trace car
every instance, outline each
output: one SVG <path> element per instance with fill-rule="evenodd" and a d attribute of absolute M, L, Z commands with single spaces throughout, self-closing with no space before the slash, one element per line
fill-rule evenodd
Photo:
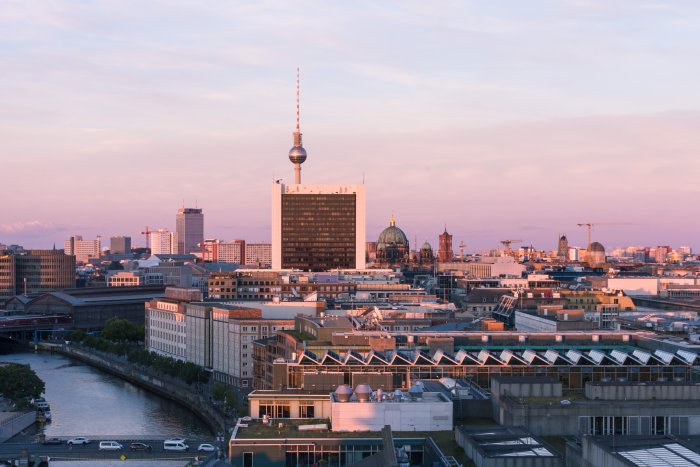
<path fill-rule="evenodd" d="M 199 445 L 197 450 L 201 452 L 202 451 L 209 452 L 213 452 L 217 450 L 217 449 L 214 445 L 206 443 Z"/>
<path fill-rule="evenodd" d="M 76 445 L 89 444 L 90 440 L 84 437 L 74 437 L 76 438 L 69 439 L 67 442 L 68 445 Z"/>
<path fill-rule="evenodd" d="M 153 448 L 149 445 L 141 442 L 134 442 L 129 445 L 129 450 L 134 451 L 146 451 L 150 452 Z"/>
<path fill-rule="evenodd" d="M 123 445 L 122 445 L 116 441 L 101 441 L 99 444 L 99 450 L 121 450 L 123 449 Z"/>
<path fill-rule="evenodd" d="M 63 443 L 63 442 L 61 439 L 57 438 L 48 438 L 44 440 L 42 444 L 47 445 L 59 445 Z"/>

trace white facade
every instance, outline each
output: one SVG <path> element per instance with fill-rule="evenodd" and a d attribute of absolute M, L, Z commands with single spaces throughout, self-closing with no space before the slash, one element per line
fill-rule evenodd
<path fill-rule="evenodd" d="M 129 271 L 120 271 L 115 274 L 108 276 L 108 287 L 119 287 L 138 286 L 143 285 L 143 276 L 139 272 Z"/>
<path fill-rule="evenodd" d="M 152 255 L 163 254 L 177 254 L 177 234 L 166 229 L 159 229 L 159 230 L 150 232 L 150 246 Z"/>
<path fill-rule="evenodd" d="M 64 246 L 65 255 L 76 255 L 76 262 L 87 262 L 92 258 L 99 258 L 101 251 L 101 237 L 99 236 L 94 240 L 83 240 L 82 236 L 78 236 L 76 235 L 65 241 Z"/>
<path fill-rule="evenodd" d="M 346 402 L 339 402 L 334 398 L 331 403 L 331 422 L 333 431 L 381 431 L 385 425 L 390 425 L 393 431 L 453 431 L 453 403 L 440 393 L 424 393 L 422 399 L 414 401 L 406 400 L 399 402 L 388 400 L 379 402 L 375 400 L 366 402 L 360 402 L 353 400 Z"/>
<path fill-rule="evenodd" d="M 246 243 L 245 248 L 245 265 L 254 266 L 270 267 L 272 263 L 272 245 L 269 243 Z"/>
<path fill-rule="evenodd" d="M 146 304 L 145 310 L 146 314 L 145 316 L 147 332 L 147 346 L 148 350 L 162 355 L 167 356 L 184 361 L 186 360 L 186 338 L 187 332 L 184 305 L 165 300 L 157 300 Z M 155 307 L 151 306 L 155 303 Z"/>
<path fill-rule="evenodd" d="M 245 388 L 252 387 L 253 371 L 253 341 L 275 334 L 276 330 L 294 329 L 294 320 L 266 320 L 259 318 L 235 318 L 236 310 L 214 307 L 212 311 L 212 369 L 218 373 L 217 377 L 234 386 Z"/>
<path fill-rule="evenodd" d="M 366 197 L 364 184 L 350 185 L 316 185 L 296 184 L 286 185 L 282 183 L 272 183 L 272 248 L 271 255 L 272 269 L 282 269 L 282 194 L 355 194 L 356 200 L 355 225 L 356 232 L 355 239 L 355 269 L 365 269 L 366 243 Z"/>

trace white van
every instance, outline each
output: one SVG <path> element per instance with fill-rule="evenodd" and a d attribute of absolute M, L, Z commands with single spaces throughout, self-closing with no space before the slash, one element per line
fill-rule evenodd
<path fill-rule="evenodd" d="M 187 451 L 189 448 L 187 444 L 186 445 L 184 440 L 178 440 L 175 439 L 171 440 L 166 440 L 164 443 L 164 451 Z"/>
<path fill-rule="evenodd" d="M 116 441 L 101 441 L 99 444 L 99 450 L 122 450 L 123 446 L 119 443 Z"/>

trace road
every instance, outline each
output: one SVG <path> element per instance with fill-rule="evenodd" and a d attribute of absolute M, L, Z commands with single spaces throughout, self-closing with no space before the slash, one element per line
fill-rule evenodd
<path fill-rule="evenodd" d="M 54 460 L 101 460 L 106 459 L 119 460 L 123 454 L 129 460 L 145 459 L 152 460 L 166 460 L 191 459 L 198 457 L 208 457 L 211 453 L 205 452 L 197 452 L 197 447 L 202 443 L 211 443 L 211 439 L 191 440 L 185 442 L 190 446 L 187 452 L 167 451 L 163 450 L 163 439 L 155 440 L 146 440 L 140 439 L 136 440 L 112 439 L 108 441 L 116 441 L 123 445 L 125 449 L 118 451 L 99 451 L 99 440 L 91 440 L 91 444 L 68 446 L 63 439 L 61 445 L 47 445 L 32 443 L 0 443 L 0 460 L 7 459 L 18 459 L 26 448 L 26 453 L 38 456 L 48 456 Z M 146 443 L 152 447 L 152 452 L 138 451 L 130 451 L 128 447 L 130 443 L 135 441 Z"/>

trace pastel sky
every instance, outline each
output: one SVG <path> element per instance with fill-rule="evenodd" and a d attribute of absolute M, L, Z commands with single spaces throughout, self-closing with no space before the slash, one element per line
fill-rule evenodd
<path fill-rule="evenodd" d="M 287 153 L 292 143 L 296 66 L 302 68 L 302 129 L 309 156 L 301 171 L 304 183 L 367 182 L 368 240 L 374 240 L 393 214 L 411 240 L 436 242 L 444 226 L 469 250 L 496 247 L 500 239 L 520 239 L 539 248 L 553 249 L 558 233 L 567 233 L 572 244 L 585 245 L 586 234 L 575 223 L 599 222 L 592 236 L 609 248 L 625 245 L 700 245 L 700 4 L 697 0 L 405 1 L 143 1 L 5 0 L 0 11 L 0 241 L 29 247 L 60 246 L 69 235 L 132 235 L 134 244 L 143 244 L 142 227 L 174 229 L 176 210 L 183 205 L 204 207 L 206 237 L 270 241 L 270 184 L 273 178 L 294 179 Z"/>

